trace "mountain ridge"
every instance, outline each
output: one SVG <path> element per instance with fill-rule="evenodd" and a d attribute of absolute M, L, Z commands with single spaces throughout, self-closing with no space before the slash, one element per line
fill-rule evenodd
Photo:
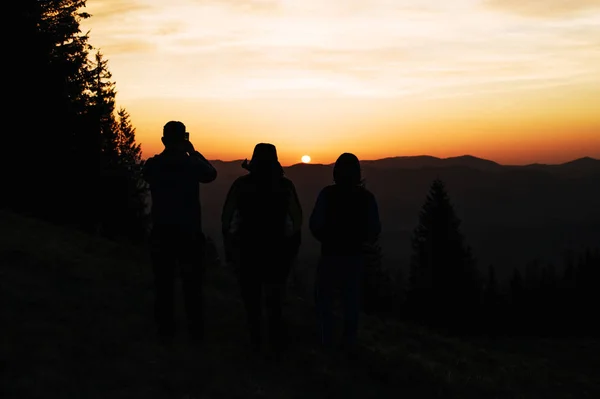
<path fill-rule="evenodd" d="M 494 168 L 498 169 L 503 168 L 551 167 L 570 166 L 596 166 L 600 165 L 600 159 L 587 156 L 556 164 L 546 163 L 514 164 L 502 164 L 492 160 L 468 154 L 450 157 L 437 157 L 429 155 L 401 156 L 396 156 L 373 159 L 360 160 L 364 166 L 391 167 L 405 167 L 411 169 L 415 168 L 428 167 L 465 166 L 482 168 L 483 167 L 491 169 Z M 214 159 L 209 162 L 224 165 L 242 164 L 243 159 L 235 160 L 230 160 Z M 299 165 L 328 166 L 333 166 L 335 163 L 312 163 L 306 164 L 300 162 L 284 166 L 284 168 L 295 167 Z"/>

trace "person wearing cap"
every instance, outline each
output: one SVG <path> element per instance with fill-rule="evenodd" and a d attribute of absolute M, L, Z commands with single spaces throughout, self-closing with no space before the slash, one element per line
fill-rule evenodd
<path fill-rule="evenodd" d="M 150 237 L 151 256 L 153 266 L 155 295 L 154 312 L 160 342 L 169 345 L 175 336 L 176 328 L 174 317 L 174 290 L 175 278 L 178 270 L 181 278 L 189 335 L 194 342 L 202 341 L 204 332 L 202 285 L 203 279 L 205 238 L 202 228 L 202 219 L 199 192 L 199 183 L 211 183 L 217 178 L 217 171 L 194 147 L 183 123 L 178 121 L 170 121 L 164 125 L 162 140 L 164 151 L 148 159 L 143 166 L 143 175 L 149 186 L 152 200 L 151 211 L 152 227 Z"/>
<path fill-rule="evenodd" d="M 359 160 L 353 153 L 342 153 L 334 164 L 333 175 L 334 184 L 325 187 L 319 194 L 309 220 L 309 227 L 312 234 L 321 244 L 321 254 L 316 273 L 315 292 L 315 300 L 319 325 L 321 344 L 328 349 L 333 345 L 333 325 L 332 304 L 337 287 L 342 293 L 344 320 L 344 335 L 343 346 L 350 348 L 354 345 L 357 336 L 361 299 L 362 278 L 365 259 L 364 254 L 365 246 L 376 242 L 381 230 L 378 206 L 374 195 L 364 187 Z"/>
<path fill-rule="evenodd" d="M 239 281 L 242 298 L 246 309 L 252 350 L 259 351 L 262 343 L 261 330 L 262 299 L 264 294 L 266 307 L 269 344 L 275 356 L 279 357 L 286 344 L 286 334 L 282 311 L 282 307 L 288 275 L 293 261 L 298 253 L 301 238 L 302 210 L 293 182 L 284 176 L 284 171 L 278 160 L 276 147 L 268 143 L 260 143 L 255 146 L 250 162 L 245 161 L 242 165 L 249 173 L 238 178 L 234 181 L 227 195 L 222 212 L 222 230 L 225 246 L 226 261 L 235 267 Z"/>

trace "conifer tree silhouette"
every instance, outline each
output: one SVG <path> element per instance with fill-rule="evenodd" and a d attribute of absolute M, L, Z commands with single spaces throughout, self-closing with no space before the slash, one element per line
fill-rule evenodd
<path fill-rule="evenodd" d="M 3 170 L 19 170 L 18 174 L 8 174 L 2 204 L 14 210 L 87 229 L 95 229 L 103 222 L 109 235 L 131 232 L 130 210 L 139 217 L 145 213 L 144 186 L 140 184 L 141 148 L 135 141 L 135 131 L 126 112 L 115 114 L 115 85 L 105 59 L 99 50 L 90 58 L 93 48 L 89 43 L 87 33 L 81 33 L 80 21 L 92 16 L 80 10 L 86 5 L 86 0 L 23 0 L 11 3 L 14 33 L 19 40 L 8 66 L 12 69 L 7 74 L 19 84 L 10 85 L 8 95 L 11 99 L 7 114 L 30 116 L 25 120 L 19 120 L 18 127 L 7 134 L 6 148 L 20 148 L 26 151 L 10 151 L 1 159 Z M 104 215 L 113 215 L 107 220 Z"/>
<path fill-rule="evenodd" d="M 409 307 L 413 315 L 423 322 L 453 329 L 463 329 L 473 321 L 472 317 L 480 304 L 480 284 L 473 256 L 460 230 L 460 221 L 456 215 L 443 182 L 437 178 L 432 184 L 428 195 L 420 213 L 419 224 L 414 230 L 412 240 L 412 253 L 410 263 L 410 276 Z"/>

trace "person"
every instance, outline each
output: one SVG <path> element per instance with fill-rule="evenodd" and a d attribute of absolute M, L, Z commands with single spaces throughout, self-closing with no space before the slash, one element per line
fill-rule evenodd
<path fill-rule="evenodd" d="M 204 335 L 202 284 L 204 267 L 203 263 L 205 239 L 202 229 L 201 208 L 199 193 L 199 183 L 211 183 L 217 178 L 217 171 L 194 147 L 183 123 L 179 121 L 170 121 L 164 125 L 162 140 L 164 151 L 148 159 L 143 166 L 143 176 L 149 185 L 152 203 L 151 210 L 152 229 L 150 235 L 150 243 L 153 268 L 155 297 L 154 314 L 161 343 L 168 345 L 172 343 L 176 330 L 174 315 L 174 285 L 178 271 L 181 279 L 189 336 L 195 342 L 201 342 Z"/>
<path fill-rule="evenodd" d="M 376 242 L 381 230 L 377 201 L 373 194 L 365 188 L 362 179 L 360 162 L 354 154 L 345 153 L 340 155 L 334 166 L 333 172 L 334 184 L 323 188 L 319 194 L 309 220 L 309 228 L 312 234 L 321 244 L 321 253 L 315 276 L 315 300 L 321 344 L 328 349 L 333 346 L 333 321 L 332 308 L 336 290 L 340 289 L 342 296 L 344 323 L 344 337 L 342 345 L 352 347 L 355 343 L 357 336 L 361 299 L 362 278 L 365 259 L 363 249 L 367 244 Z"/>
<path fill-rule="evenodd" d="M 299 249 L 301 238 L 302 209 L 293 182 L 284 176 L 284 171 L 278 160 L 276 147 L 268 143 L 260 143 L 256 145 L 250 162 L 245 161 L 241 166 L 250 172 L 238 178 L 234 181 L 227 195 L 222 212 L 222 229 L 225 247 L 226 261 L 235 267 L 247 316 L 250 342 L 253 351 L 259 351 L 262 344 L 262 299 L 264 294 L 267 317 L 269 347 L 278 359 L 286 345 L 286 334 L 282 308 L 289 271 Z"/>

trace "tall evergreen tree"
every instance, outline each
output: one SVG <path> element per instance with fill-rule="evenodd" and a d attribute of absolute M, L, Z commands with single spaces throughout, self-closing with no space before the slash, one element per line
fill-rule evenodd
<path fill-rule="evenodd" d="M 412 239 L 412 252 L 410 268 L 410 281 L 409 304 L 411 310 L 419 319 L 453 328 L 459 328 L 469 321 L 480 304 L 480 285 L 474 258 L 460 230 L 460 221 L 456 215 L 443 183 L 439 178 L 432 183 L 430 190 L 419 217 L 419 225 L 415 228 Z"/>
<path fill-rule="evenodd" d="M 20 172 L 7 175 L 5 194 L 2 205 L 62 222 L 82 224 L 85 228 L 101 220 L 122 232 L 130 223 L 125 221 L 131 208 L 145 210 L 143 188 L 140 177 L 141 149 L 135 142 L 135 131 L 126 112 L 120 112 L 118 123 L 115 117 L 115 85 L 105 60 L 99 51 L 90 59 L 91 46 L 88 42 L 88 35 L 81 32 L 79 23 L 91 15 L 80 11 L 86 5 L 86 0 L 22 0 L 11 4 L 14 8 L 14 32 L 19 41 L 11 41 L 9 74 L 19 85 L 9 85 L 9 115 L 26 115 L 7 135 L 6 143 L 11 150 L 2 158 L 3 170 Z M 112 219 L 102 219 L 106 214 L 113 215 Z M 130 193 L 141 201 L 132 200 Z"/>
<path fill-rule="evenodd" d="M 89 103 L 86 111 L 88 134 L 89 138 L 87 142 L 90 146 L 87 161 L 90 165 L 90 172 L 87 179 L 81 183 L 85 191 L 90 212 L 86 215 L 90 225 L 96 230 L 113 237 L 117 232 L 119 221 L 122 217 L 120 214 L 127 203 L 121 199 L 119 194 L 127 188 L 119 180 L 116 124 L 115 115 L 116 91 L 108 65 L 101 52 L 97 51 L 90 63 L 89 69 L 90 79 L 88 86 Z"/>
<path fill-rule="evenodd" d="M 108 68 L 108 61 L 97 51 L 91 72 L 93 79 L 90 89 L 90 107 L 88 113 L 93 133 L 97 139 L 97 147 L 101 150 L 97 160 L 98 172 L 96 181 L 92 181 L 92 187 L 97 188 L 94 198 L 101 200 L 97 204 L 99 218 L 97 226 L 103 234 L 112 237 L 140 238 L 144 235 L 146 220 L 146 203 L 147 191 L 141 175 L 141 147 L 135 140 L 135 130 L 125 109 L 121 108 L 116 112 L 116 91 L 112 76 Z"/>
<path fill-rule="evenodd" d="M 117 113 L 116 132 L 116 149 L 118 154 L 119 164 L 119 169 L 125 177 L 127 186 L 127 212 L 124 216 L 125 223 L 125 231 L 127 236 L 135 241 L 142 239 L 145 235 L 149 224 L 149 211 L 148 207 L 149 193 L 148 187 L 142 176 L 142 169 L 143 163 L 142 158 L 141 145 L 136 142 L 135 133 L 135 129 L 130 120 L 130 115 L 124 108 L 120 108 Z"/>
<path fill-rule="evenodd" d="M 10 3 L 15 8 L 13 26 L 16 30 L 14 37 L 18 37 L 9 64 L 11 78 L 18 84 L 7 87 L 11 98 L 8 115 L 27 115 L 9 134 L 7 145 L 23 151 L 11 151 L 3 158 L 10 170 L 19 170 L 19 174 L 9 177 L 6 202 L 14 208 L 60 219 L 78 219 L 74 209 L 79 205 L 76 183 L 85 172 L 83 168 L 77 167 L 79 160 L 85 157 L 79 144 L 79 136 L 85 132 L 83 115 L 87 102 L 85 90 L 88 81 L 87 68 L 89 46 L 87 35 L 81 33 L 79 23 L 90 15 L 78 11 L 85 4 L 84 0 L 24 0 Z"/>
<path fill-rule="evenodd" d="M 113 166 L 119 164 L 119 156 L 117 147 L 118 143 L 118 137 L 115 116 L 116 91 L 115 84 L 112 80 L 112 75 L 108 68 L 108 61 L 104 59 L 102 53 L 98 51 L 95 55 L 93 64 L 90 69 L 90 73 L 92 78 L 89 88 L 90 94 L 90 101 L 88 113 L 93 134 L 96 140 L 95 147 L 100 150 L 99 154 L 100 158 L 96 162 L 103 166 Z"/>
<path fill-rule="evenodd" d="M 142 161 L 142 152 L 140 144 L 136 143 L 135 130 L 131 122 L 129 113 L 127 112 L 125 108 L 120 108 L 117 113 L 116 138 L 116 149 L 118 154 L 119 162 L 129 168 L 139 168 Z"/>

